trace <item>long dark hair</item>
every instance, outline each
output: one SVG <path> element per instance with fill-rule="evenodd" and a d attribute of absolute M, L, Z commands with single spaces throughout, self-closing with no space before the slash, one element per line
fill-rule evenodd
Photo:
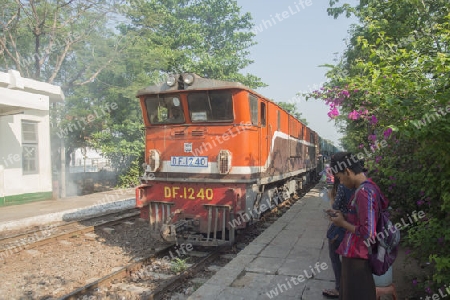
<path fill-rule="evenodd" d="M 334 199 L 336 197 L 337 191 L 340 184 L 340 182 L 337 176 L 334 175 L 334 181 L 333 186 L 331 191 L 331 195 Z"/>
<path fill-rule="evenodd" d="M 359 160 L 355 155 L 350 152 L 338 152 L 332 156 L 330 166 L 333 173 L 334 174 L 341 172 L 344 172 L 347 168 L 351 170 L 356 174 L 358 174 L 362 172 L 366 172 L 367 170 L 364 166 L 364 160 Z"/>

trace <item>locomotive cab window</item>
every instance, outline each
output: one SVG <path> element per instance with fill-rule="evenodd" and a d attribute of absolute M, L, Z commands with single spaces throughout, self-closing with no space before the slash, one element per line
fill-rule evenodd
<path fill-rule="evenodd" d="M 209 92 L 202 92 L 192 93 L 188 95 L 188 104 L 190 117 L 192 122 L 228 122 L 233 121 L 233 110 L 232 97 L 231 92 L 225 91 L 211 91 Z"/>
<path fill-rule="evenodd" d="M 266 126 L 266 104 L 262 102 L 260 104 L 260 118 L 261 126 Z"/>
<path fill-rule="evenodd" d="M 184 111 L 180 101 L 179 95 L 159 95 L 159 98 L 156 94 L 145 98 L 145 103 L 148 115 L 149 120 L 151 124 L 180 124 L 185 122 Z"/>
<path fill-rule="evenodd" d="M 249 94 L 249 102 L 251 118 L 252 125 L 258 126 L 258 98 L 255 96 L 251 94 Z"/>

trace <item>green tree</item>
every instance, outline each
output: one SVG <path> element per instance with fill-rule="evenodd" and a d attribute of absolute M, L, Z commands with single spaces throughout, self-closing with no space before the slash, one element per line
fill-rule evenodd
<path fill-rule="evenodd" d="M 123 6 L 121 10 L 129 21 L 117 27 L 129 46 L 123 52 L 123 60 L 114 63 L 113 68 L 99 75 L 93 85 L 91 96 L 113 101 L 119 104 L 119 110 L 105 118 L 102 131 L 94 134 L 90 138 L 89 143 L 103 152 L 108 157 L 112 159 L 121 177 L 121 183 L 127 185 L 131 183 L 136 184 L 143 159 L 144 142 L 142 129 L 143 123 L 139 102 L 135 97 L 136 91 L 148 85 L 160 83 L 168 73 L 193 72 L 201 76 L 217 79 L 240 81 L 244 84 L 255 88 L 263 85 L 259 78 L 252 75 L 242 75 L 239 71 L 253 62 L 246 58 L 248 54 L 247 48 L 253 45 L 252 39 L 254 35 L 250 31 L 251 26 L 249 14 L 241 15 L 235 1 L 132 1 L 127 5 Z"/>
<path fill-rule="evenodd" d="M 2 0 L 2 30 L 0 34 L 0 60 L 5 69 L 12 68 L 19 70 L 23 76 L 61 85 L 66 95 L 65 105 L 52 107 L 52 127 L 55 145 L 62 139 L 66 147 L 66 164 L 71 153 L 75 148 L 94 147 L 113 160 L 114 165 L 120 174 L 125 174 L 130 165 L 139 166 L 143 156 L 144 143 L 142 131 L 143 123 L 139 103 L 135 96 L 137 90 L 148 85 L 158 83 L 169 73 L 185 71 L 194 72 L 202 76 L 219 79 L 239 81 L 253 89 L 264 85 L 257 76 L 240 72 L 252 62 L 248 57 L 248 48 L 254 44 L 250 14 L 241 14 L 236 1 L 191 1 L 187 0 L 167 1 L 93 1 L 88 0 L 72 1 L 20 1 Z M 117 108 L 105 114 L 101 112 L 108 106 L 114 104 Z M 52 157 L 59 157 L 56 151 Z M 124 184 L 129 184 L 130 180 L 126 179 Z M 94 113 L 101 113 L 101 117 Z"/>
<path fill-rule="evenodd" d="M 250 47 L 256 43 L 252 40 L 255 35 L 251 31 L 252 25 L 250 13 L 241 14 L 237 2 L 233 0 L 222 1 L 218 0 L 212 0 L 198 1 L 188 0 L 168 1 L 152 0 L 150 1 L 132 1 L 128 14 L 131 20 L 128 30 L 133 32 L 138 36 L 142 38 L 142 42 L 148 45 L 143 49 L 161 48 L 165 55 L 161 58 L 165 63 L 165 67 L 160 71 L 177 73 L 182 72 L 193 72 L 203 77 L 241 82 L 245 85 L 254 88 L 265 86 L 258 77 L 250 74 L 242 75 L 240 71 L 253 62 L 248 57 Z"/>
<path fill-rule="evenodd" d="M 419 0 L 379 1 L 365 0 L 355 7 L 345 4 L 338 6 L 339 1 L 330 1 L 329 14 L 337 18 L 341 14 L 357 16 L 360 23 L 352 27 L 350 41 L 341 61 L 326 74 L 329 80 L 320 90 L 310 93 L 310 97 L 322 99 L 330 106 L 329 116 L 335 119 L 346 132 L 345 143 L 351 151 L 357 152 L 363 147 L 375 149 L 367 159 L 374 176 L 386 193 L 396 211 L 398 218 L 403 218 L 414 211 L 424 210 L 427 217 L 411 225 L 402 235 L 413 250 L 412 254 L 425 265 L 429 264 L 428 275 L 415 281 L 422 290 L 437 292 L 437 288 L 450 281 L 450 220 L 449 216 L 450 208 L 450 158 L 447 150 L 450 144 L 447 138 L 450 132 L 450 119 L 448 115 L 450 91 L 449 87 L 450 71 L 448 67 L 450 60 L 450 5 L 449 1 Z M 376 147 L 383 140 L 389 145 L 385 147 Z"/>
<path fill-rule="evenodd" d="M 0 64 L 4 70 L 11 69 L 17 70 L 25 77 L 60 85 L 66 93 L 75 86 L 85 85 L 95 79 L 98 74 L 110 64 L 120 51 L 120 44 L 114 32 L 108 29 L 107 23 L 112 11 L 110 4 L 105 1 L 92 2 L 88 0 L 72 1 L 22 1 L 2 0 L 0 43 Z"/>
<path fill-rule="evenodd" d="M 125 45 L 109 24 L 117 14 L 114 9 L 115 5 L 114 1 L 66 0 L 23 1 L 1 0 L 0 65 L 2 70 L 15 69 L 19 71 L 22 76 L 61 86 L 66 97 L 65 103 L 61 105 L 53 104 L 51 108 L 53 171 L 60 171 L 60 145 L 63 140 L 65 145 L 66 166 L 70 161 L 70 154 L 77 148 L 89 146 L 87 142 L 90 135 L 102 127 L 100 118 L 96 118 L 95 122 L 84 122 L 102 103 L 97 102 L 98 99 L 82 93 L 89 90 L 88 86 L 118 58 Z"/>

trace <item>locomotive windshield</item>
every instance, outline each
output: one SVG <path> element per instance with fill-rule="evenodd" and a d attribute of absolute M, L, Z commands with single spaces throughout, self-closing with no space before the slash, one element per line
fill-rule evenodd
<path fill-rule="evenodd" d="M 233 109 L 231 92 L 227 91 L 205 91 L 203 92 L 197 92 L 188 94 L 188 102 L 190 118 L 192 122 L 226 122 L 233 121 Z"/>
<path fill-rule="evenodd" d="M 145 103 L 150 123 L 155 124 L 180 124 L 185 122 L 184 113 L 179 96 L 180 95 L 159 95 L 159 98 L 156 94 L 145 98 Z"/>

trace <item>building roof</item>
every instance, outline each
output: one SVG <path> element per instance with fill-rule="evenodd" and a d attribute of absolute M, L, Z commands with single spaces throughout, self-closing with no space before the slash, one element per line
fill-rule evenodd
<path fill-rule="evenodd" d="M 13 70 L 9 70 L 8 73 L 0 72 L 0 116 L 20 113 L 27 109 L 46 111 L 49 111 L 49 103 L 61 102 L 65 99 L 64 94 L 59 86 L 53 85 L 48 83 L 42 82 L 27 78 L 23 78 L 18 71 Z"/>
<path fill-rule="evenodd" d="M 23 78 L 18 71 L 14 70 L 9 70 L 8 73 L 0 72 L 0 87 L 17 90 L 21 90 L 26 92 L 48 96 L 51 103 L 58 102 L 62 102 L 65 98 L 63 91 L 62 92 L 61 87 L 47 83 L 27 78 Z"/>

